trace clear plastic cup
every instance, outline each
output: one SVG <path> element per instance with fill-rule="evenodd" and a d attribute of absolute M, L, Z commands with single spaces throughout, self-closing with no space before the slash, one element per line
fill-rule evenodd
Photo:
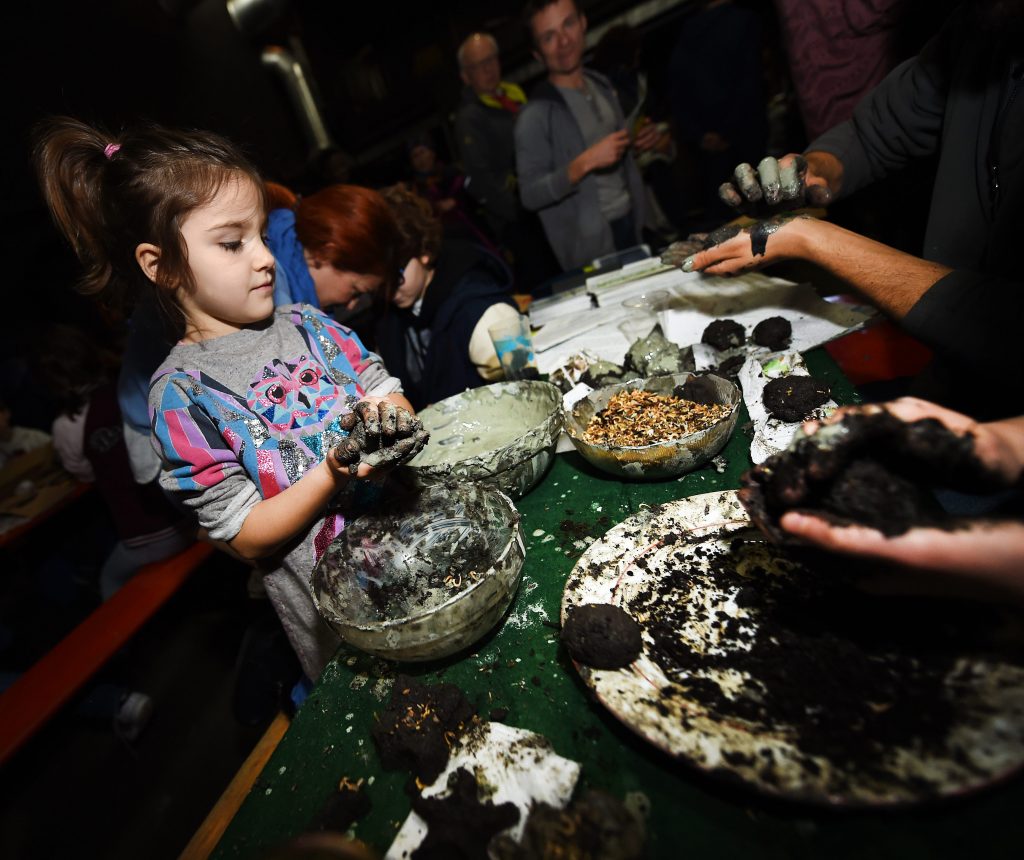
<path fill-rule="evenodd" d="M 539 379 L 539 374 L 534 353 L 528 317 L 520 315 L 517 320 L 489 327 L 488 331 L 492 340 L 498 358 L 504 371 L 506 380 Z"/>

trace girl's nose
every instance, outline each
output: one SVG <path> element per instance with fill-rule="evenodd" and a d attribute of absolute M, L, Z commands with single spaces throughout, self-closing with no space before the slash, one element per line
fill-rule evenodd
<path fill-rule="evenodd" d="M 254 261 L 257 269 L 262 270 L 275 267 L 275 258 L 265 243 L 261 241 L 260 246 L 258 250 Z"/>

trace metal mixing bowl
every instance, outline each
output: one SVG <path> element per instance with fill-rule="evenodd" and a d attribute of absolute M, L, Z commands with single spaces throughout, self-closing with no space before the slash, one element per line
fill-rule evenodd
<path fill-rule="evenodd" d="M 724 447 L 735 427 L 741 395 L 738 387 L 728 380 L 715 376 L 710 376 L 715 388 L 715 402 L 726 405 L 730 408 L 729 414 L 708 429 L 676 439 L 643 446 L 617 446 L 591 443 L 584 440 L 583 434 L 593 416 L 605 408 L 615 394 L 624 390 L 644 390 L 663 395 L 670 395 L 693 374 L 681 373 L 626 382 L 597 389 L 575 405 L 566 416 L 565 429 L 575 447 L 584 458 L 603 471 L 621 478 L 647 480 L 676 477 L 703 465 Z"/>
<path fill-rule="evenodd" d="M 380 498 L 370 511 L 350 520 L 314 568 L 311 580 L 313 599 L 321 615 L 346 642 L 369 654 L 397 661 L 423 661 L 448 656 L 474 643 L 496 624 L 510 605 L 518 586 L 525 550 L 519 526 L 519 515 L 508 496 L 486 485 L 466 482 L 460 485 L 439 485 Z"/>
<path fill-rule="evenodd" d="M 481 482 L 497 488 L 515 499 L 524 495 L 538 483 L 552 462 L 562 424 L 561 393 L 555 385 L 539 381 L 517 381 L 497 383 L 469 390 L 436 403 L 417 414 L 432 437 L 426 447 L 405 468 L 405 474 L 420 486 L 454 479 Z"/>

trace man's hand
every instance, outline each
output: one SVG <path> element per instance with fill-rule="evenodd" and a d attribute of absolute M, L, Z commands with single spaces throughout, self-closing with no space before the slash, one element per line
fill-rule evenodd
<path fill-rule="evenodd" d="M 659 128 L 658 125 L 647 119 L 635 133 L 632 143 L 634 150 L 641 152 L 652 150 L 662 150 L 666 136 Z"/>
<path fill-rule="evenodd" d="M 805 513 L 789 511 L 781 519 L 781 528 L 807 542 L 832 552 L 890 563 L 908 571 L 907 576 L 895 577 L 889 572 L 882 572 L 864 583 L 865 587 L 899 593 L 960 594 L 1011 593 L 1019 600 L 1024 600 L 1024 523 L 979 520 L 958 529 L 915 528 L 901 535 L 888 538 L 877 530 L 862 526 L 837 526 Z M 945 574 L 947 579 L 936 579 L 922 574 Z"/>
<path fill-rule="evenodd" d="M 752 208 L 763 201 L 769 207 L 798 208 L 807 205 L 818 207 L 828 206 L 837 190 L 842 173 L 842 165 L 833 155 L 820 152 L 810 152 L 805 155 L 790 153 L 779 159 L 770 156 L 760 160 L 756 170 L 748 163 L 738 164 L 731 179 L 719 187 L 719 198 L 733 208 Z"/>
<path fill-rule="evenodd" d="M 685 272 L 697 271 L 712 275 L 732 275 L 785 259 L 801 256 L 809 233 L 823 223 L 806 216 L 775 216 L 742 228 L 735 225 L 726 225 L 707 235 L 703 240 L 704 249 L 679 261 L 678 246 L 671 246 L 662 258 L 663 262 L 677 265 Z"/>
<path fill-rule="evenodd" d="M 619 162 L 630 144 L 629 132 L 621 129 L 606 136 L 583 152 L 569 164 L 568 172 L 570 180 L 574 185 L 591 172 L 613 166 Z"/>
<path fill-rule="evenodd" d="M 905 397 L 882 404 L 870 404 L 842 407 L 822 421 L 809 421 L 804 423 L 803 430 L 806 435 L 813 436 L 821 426 L 838 423 L 850 414 L 876 414 L 885 410 L 907 424 L 928 418 L 937 420 L 958 436 L 971 435 L 974 440 L 974 453 L 981 465 L 1007 486 L 1019 483 L 1024 472 L 1024 418 L 1016 418 L 984 423 L 980 423 L 968 416 L 919 398 Z"/>

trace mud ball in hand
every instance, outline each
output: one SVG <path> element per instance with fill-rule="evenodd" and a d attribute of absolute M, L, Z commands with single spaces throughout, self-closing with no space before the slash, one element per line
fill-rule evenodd
<path fill-rule="evenodd" d="M 751 340 L 756 344 L 774 351 L 782 349 L 789 345 L 792 335 L 792 325 L 785 317 L 775 316 L 764 319 L 755 326 L 751 335 Z"/>
<path fill-rule="evenodd" d="M 627 666 L 635 660 L 642 649 L 641 630 L 636 621 L 620 608 L 609 604 L 588 604 L 571 608 L 561 632 L 561 637 L 573 659 L 588 666 L 599 669 L 617 669 Z"/>
<path fill-rule="evenodd" d="M 828 384 L 809 376 L 797 375 L 790 375 L 770 380 L 765 386 L 763 392 L 763 402 L 766 409 L 771 416 L 783 422 L 797 422 L 806 419 L 814 409 L 827 401 L 831 395 Z"/>
<path fill-rule="evenodd" d="M 706 327 L 702 335 L 702 342 L 711 346 L 717 350 L 725 350 L 743 345 L 745 341 L 745 330 L 742 325 L 731 319 L 715 320 Z"/>

